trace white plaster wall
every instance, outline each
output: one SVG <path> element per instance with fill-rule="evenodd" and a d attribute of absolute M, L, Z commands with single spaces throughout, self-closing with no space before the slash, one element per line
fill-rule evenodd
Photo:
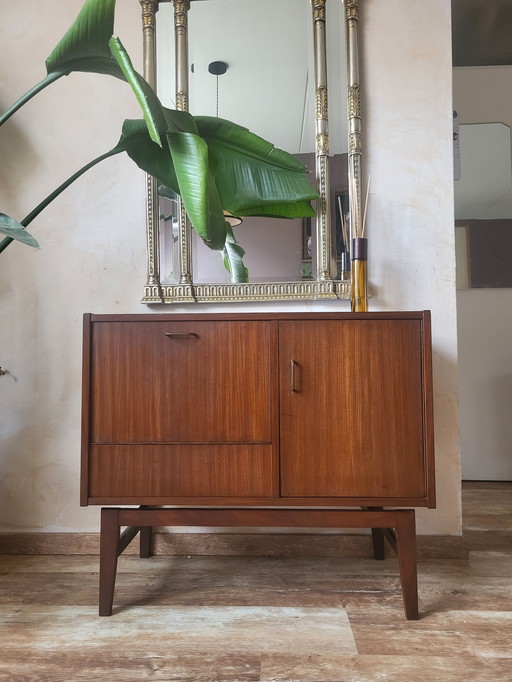
<path fill-rule="evenodd" d="M 469 289 L 457 292 L 459 337 L 462 475 L 467 480 L 512 480 L 512 434 L 510 406 L 512 402 L 512 289 L 487 290 Z M 512 127 L 512 101 L 510 95 L 511 66 L 497 67 L 463 67 L 453 69 L 453 95 L 454 107 L 459 113 L 460 122 L 464 124 L 500 122 Z"/>
<path fill-rule="evenodd" d="M 1 461 L 0 530 L 97 530 L 99 510 L 78 508 L 81 316 L 83 312 L 145 312 L 139 302 L 145 277 L 143 177 L 126 159 L 118 157 L 91 172 L 40 216 L 32 230 L 43 246 L 36 252 L 15 244 L 1 255 L 0 288 L 2 324 L 1 364 L 10 373 L 1 379 Z M 362 0 L 363 52 L 366 170 L 372 176 L 367 225 L 370 248 L 371 279 L 375 292 L 371 310 L 431 309 L 433 314 L 438 510 L 419 512 L 419 533 L 454 534 L 460 533 L 460 472 L 458 452 L 456 320 L 451 141 L 451 81 L 450 0 Z M 22 218 L 34 203 L 72 170 L 117 139 L 121 119 L 138 114 L 126 86 L 106 78 L 72 75 L 26 107 L 26 112 L 0 131 L 1 158 L 10 158 L 9 166 L 2 164 L 0 210 Z M 3 25 L 14 27 L 14 34 L 4 37 L 0 105 L 4 105 L 42 76 L 42 62 L 82 2 L 51 0 L 20 0 L 3 8 Z M 119 2 L 119 34 L 138 63 L 139 13 L 137 0 Z M 349 309 L 347 302 L 297 305 L 296 310 Z M 29 56 L 21 56 L 15 42 L 21 36 L 32 45 Z M 283 309 L 285 305 L 244 304 L 240 309 Z M 7 74 L 8 55 L 18 59 L 15 74 Z M 70 106 L 60 110 L 64 97 L 70 97 Z M 194 310 L 181 305 L 171 311 Z M 219 306 L 204 306 L 203 310 L 219 310 Z"/>

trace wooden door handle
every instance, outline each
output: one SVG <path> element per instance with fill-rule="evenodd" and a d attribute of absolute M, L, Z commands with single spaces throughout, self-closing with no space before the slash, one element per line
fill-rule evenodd
<path fill-rule="evenodd" d="M 290 388 L 291 392 L 297 392 L 297 390 L 295 386 L 295 369 L 297 365 L 296 361 L 292 359 L 290 362 Z"/>
<path fill-rule="evenodd" d="M 197 337 L 198 339 L 198 334 L 194 332 L 165 332 L 166 337 Z"/>

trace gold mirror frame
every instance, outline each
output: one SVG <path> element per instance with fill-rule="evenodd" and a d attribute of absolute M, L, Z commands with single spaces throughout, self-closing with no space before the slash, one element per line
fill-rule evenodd
<path fill-rule="evenodd" d="M 332 238 L 329 193 L 329 144 L 327 103 L 326 0 L 311 0 L 313 23 L 315 74 L 315 138 L 316 172 L 319 194 L 317 202 L 316 228 L 317 278 L 312 280 L 280 282 L 235 283 L 194 283 L 191 270 L 191 229 L 182 208 L 178 236 L 180 283 L 161 283 L 160 278 L 160 234 L 157 186 L 152 177 L 147 176 L 147 215 L 146 236 L 147 258 L 147 277 L 142 304 L 206 302 L 277 301 L 347 299 L 352 297 L 351 279 L 336 279 L 336 260 Z M 346 59 L 348 82 L 348 188 L 350 211 L 350 244 L 353 237 L 360 234 L 361 216 L 361 118 L 358 47 L 359 25 L 359 0 L 340 0 L 345 7 Z M 188 29 L 187 16 L 191 0 L 139 0 L 142 8 L 143 40 L 143 75 L 152 86 L 156 88 L 156 14 L 160 2 L 173 2 L 176 40 L 176 100 L 178 109 L 188 110 Z"/>

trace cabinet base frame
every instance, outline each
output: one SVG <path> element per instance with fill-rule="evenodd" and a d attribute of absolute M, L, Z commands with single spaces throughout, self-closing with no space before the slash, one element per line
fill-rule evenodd
<path fill-rule="evenodd" d="M 371 528 L 375 559 L 384 559 L 384 539 L 388 541 L 397 554 L 405 615 L 408 620 L 419 619 L 418 602 L 416 549 L 415 514 L 413 509 L 386 510 L 378 508 L 352 510 L 213 508 L 161 508 L 141 507 L 136 509 L 116 508 L 101 508 L 99 592 L 99 616 L 110 616 L 112 613 L 118 558 L 134 538 L 140 533 L 140 555 L 142 559 L 151 556 L 152 526 L 250 527 L 359 528 Z"/>

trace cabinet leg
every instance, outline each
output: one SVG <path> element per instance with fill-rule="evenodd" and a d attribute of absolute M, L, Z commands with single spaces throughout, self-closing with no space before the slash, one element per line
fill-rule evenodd
<path fill-rule="evenodd" d="M 372 541 L 374 556 L 376 560 L 385 560 L 385 537 L 383 529 L 379 527 L 371 527 L 372 537 Z M 363 507 L 362 510 L 373 511 L 383 511 L 383 507 Z"/>
<path fill-rule="evenodd" d="M 418 603 L 417 576 L 416 549 L 415 514 L 414 510 L 400 510 L 396 512 L 396 543 L 404 607 L 406 618 L 410 620 L 415 620 L 419 618 Z"/>
<path fill-rule="evenodd" d="M 152 538 L 152 526 L 142 526 L 140 529 L 140 558 L 148 558 L 152 556 L 152 550 L 151 546 Z"/>
<path fill-rule="evenodd" d="M 380 528 L 372 528 L 372 538 L 374 557 L 377 560 L 385 560 L 385 540 L 383 530 Z"/>
<path fill-rule="evenodd" d="M 104 508 L 101 512 L 100 547 L 99 593 L 99 616 L 110 616 L 112 612 L 119 548 L 120 528 L 118 514 L 118 509 Z"/>

